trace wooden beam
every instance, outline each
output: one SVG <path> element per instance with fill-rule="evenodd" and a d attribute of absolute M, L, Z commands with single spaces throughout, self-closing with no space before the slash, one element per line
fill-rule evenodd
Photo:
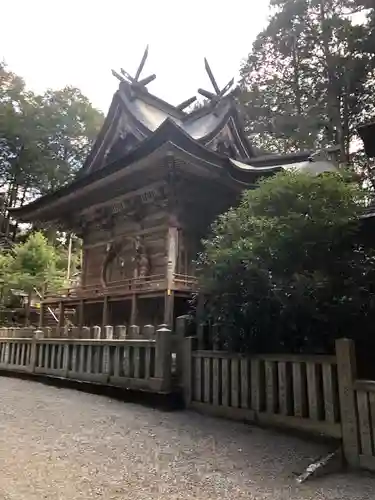
<path fill-rule="evenodd" d="M 164 324 L 168 325 L 169 328 L 173 329 L 174 309 L 174 293 L 172 290 L 168 290 L 165 294 L 164 303 Z"/>
<path fill-rule="evenodd" d="M 137 295 L 135 294 L 134 293 L 132 297 L 131 310 L 130 321 L 130 325 L 135 325 L 137 320 Z"/>
<path fill-rule="evenodd" d="M 64 304 L 61 300 L 59 303 L 59 309 L 58 326 L 61 327 L 59 328 L 64 327 L 65 323 Z"/>
<path fill-rule="evenodd" d="M 84 321 L 84 302 L 85 301 L 81 300 L 78 305 L 78 325 L 81 329 L 82 328 Z"/>
<path fill-rule="evenodd" d="M 178 105 L 177 104 L 176 109 L 180 110 L 181 111 L 183 110 L 194 102 L 195 102 L 197 98 L 194 96 L 184 101 Z"/>
<path fill-rule="evenodd" d="M 103 301 L 102 321 L 102 327 L 104 328 L 108 323 L 108 297 L 109 296 L 105 295 Z"/>
<path fill-rule="evenodd" d="M 143 69 L 148 56 L 149 46 L 148 44 L 146 47 L 140 63 L 135 76 L 135 80 L 138 81 L 140 75 Z"/>

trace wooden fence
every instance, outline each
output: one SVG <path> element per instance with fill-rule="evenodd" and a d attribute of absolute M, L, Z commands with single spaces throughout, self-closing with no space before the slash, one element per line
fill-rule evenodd
<path fill-rule="evenodd" d="M 340 413 L 336 356 L 301 356 L 293 355 L 257 356 L 249 357 L 218 351 L 194 350 L 194 338 L 186 338 L 184 379 L 185 401 L 187 406 L 210 414 L 265 424 L 301 429 L 337 438 L 341 436 Z"/>
<path fill-rule="evenodd" d="M 16 372 L 23 372 L 97 383 L 122 387 L 129 389 L 157 392 L 169 392 L 171 388 L 171 331 L 165 328 L 157 330 L 155 339 L 107 340 L 80 339 L 14 338 L 0 338 L 0 370 Z"/>
<path fill-rule="evenodd" d="M 216 416 L 300 430 L 333 438 L 341 438 L 345 457 L 350 465 L 375 470 L 375 381 L 357 380 L 355 344 L 347 339 L 337 340 L 335 356 L 273 355 L 246 356 L 222 351 L 196 349 L 197 337 L 187 337 L 186 317 L 178 318 L 175 335 L 163 325 L 157 329 L 149 325 L 142 330 L 137 327 L 91 327 L 84 327 L 79 331 L 59 331 L 60 337 L 53 337 L 49 331 L 35 331 L 31 337 L 0 337 L 0 370 L 63 378 L 153 392 L 183 391 L 186 407 Z"/>

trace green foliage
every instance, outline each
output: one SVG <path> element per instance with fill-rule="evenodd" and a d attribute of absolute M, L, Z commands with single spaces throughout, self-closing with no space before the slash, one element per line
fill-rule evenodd
<path fill-rule="evenodd" d="M 2 257 L 7 260 L 4 267 L 5 271 L 5 281 L 6 285 L 18 288 L 28 293 L 32 293 L 35 288 L 42 291 L 47 283 L 50 289 L 62 284 L 63 280 L 63 273 L 59 265 L 59 257 L 54 247 L 48 243 L 48 241 L 42 233 L 37 232 L 31 234 L 26 242 L 15 246 L 11 254 Z"/>
<path fill-rule="evenodd" d="M 238 208 L 233 208 L 219 218 L 213 227 L 212 236 L 204 242 L 204 250 L 199 259 L 199 270 L 202 281 L 209 294 L 207 309 L 208 319 L 223 325 L 221 339 L 230 349 L 261 351 L 327 352 L 332 349 L 334 339 L 340 336 L 369 334 L 372 330 L 371 316 L 375 311 L 374 290 L 375 254 L 361 244 L 359 216 L 367 200 L 367 193 L 344 177 L 330 174 L 315 177 L 294 173 L 283 173 L 260 183 L 259 188 L 245 193 Z"/>
<path fill-rule="evenodd" d="M 0 65 L 0 185 L 6 193 L 6 205 L 10 207 L 21 205 L 39 195 L 58 188 L 73 179 L 86 158 L 103 120 L 102 114 L 94 108 L 89 101 L 78 89 L 69 87 L 56 91 L 48 90 L 42 95 L 38 95 L 26 89 L 25 83 L 21 78 Z"/>
<path fill-rule="evenodd" d="M 375 66 L 374 9 L 365 10 L 366 4 L 351 0 L 271 0 L 271 14 L 268 25 L 256 38 L 252 50 L 241 69 L 242 100 L 247 109 L 247 124 L 256 146 L 270 151 L 289 152 L 301 149 L 315 149 L 336 144 L 340 146 L 341 161 L 346 164 L 355 160 L 351 157 L 354 145 L 358 149 L 356 127 L 375 112 Z M 351 14 L 360 12 L 361 16 Z"/>

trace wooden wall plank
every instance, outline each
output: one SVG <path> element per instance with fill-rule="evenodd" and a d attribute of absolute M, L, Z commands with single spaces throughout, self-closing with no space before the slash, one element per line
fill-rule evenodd
<path fill-rule="evenodd" d="M 230 382 L 229 375 L 229 359 L 222 359 L 221 362 L 221 369 L 222 375 L 221 379 L 222 383 L 222 405 L 225 406 L 229 406 L 230 387 L 229 386 Z"/>
<path fill-rule="evenodd" d="M 292 381 L 291 374 L 291 370 L 290 363 L 284 361 L 278 362 L 278 370 L 279 388 L 278 392 L 279 396 L 279 401 L 280 413 L 283 415 L 292 415 L 292 407 L 293 403 L 291 389 Z"/>
<path fill-rule="evenodd" d="M 278 400 L 277 387 L 277 370 L 276 363 L 272 361 L 265 361 L 265 373 L 266 395 L 266 411 L 269 413 L 277 413 Z"/>
<path fill-rule="evenodd" d="M 335 388 L 334 386 L 333 377 L 332 365 L 326 363 L 322 365 L 323 387 L 324 402 L 325 414 L 325 420 L 329 422 L 333 423 L 337 421 L 337 412 Z"/>
<path fill-rule="evenodd" d="M 195 366 L 194 369 L 194 395 L 193 400 L 196 401 L 201 402 L 202 400 L 202 358 L 195 358 L 194 361 Z"/>
<path fill-rule="evenodd" d="M 140 352 L 140 348 L 136 347 L 133 348 L 134 370 L 134 377 L 136 378 L 140 378 L 140 358 L 141 354 Z"/>
<path fill-rule="evenodd" d="M 204 358 L 204 402 L 206 403 L 210 403 L 210 393 L 212 381 L 211 379 L 210 366 L 211 360 L 208 358 Z"/>
<path fill-rule="evenodd" d="M 372 440 L 372 435 L 370 423 L 370 413 L 369 406 L 368 393 L 361 391 L 357 391 L 357 403 L 359 422 L 360 440 L 361 450 L 362 454 L 371 456 L 373 455 Z"/>
<path fill-rule="evenodd" d="M 50 367 L 53 369 L 55 369 L 56 363 L 56 346 L 55 344 L 51 344 L 51 360 Z"/>
<path fill-rule="evenodd" d="M 84 373 L 85 371 L 85 355 L 87 347 L 85 345 L 81 345 L 79 348 L 79 363 L 78 370 L 80 373 Z"/>
<path fill-rule="evenodd" d="M 231 387 L 231 406 L 237 408 L 241 407 L 240 406 L 240 392 L 239 369 L 239 360 L 237 359 L 232 359 L 231 362 L 231 381 L 230 379 Z"/>
<path fill-rule="evenodd" d="M 307 401 L 306 378 L 306 370 L 305 363 L 301 362 L 292 364 L 293 374 L 293 390 L 294 412 L 295 417 L 307 417 Z"/>
<path fill-rule="evenodd" d="M 131 362 L 130 355 L 131 355 L 129 347 L 124 347 L 123 354 L 123 358 L 122 362 L 123 366 L 123 372 L 125 377 L 130 377 L 131 371 Z"/>
<path fill-rule="evenodd" d="M 370 416 L 371 437 L 373 455 L 375 456 L 375 393 L 373 392 L 369 392 L 371 393 L 368 393 L 369 398 Z"/>
<path fill-rule="evenodd" d="M 241 359 L 240 363 L 241 377 L 240 375 L 241 397 L 241 408 L 249 408 L 250 385 L 249 384 L 249 360 L 247 359 Z"/>
<path fill-rule="evenodd" d="M 253 410 L 258 412 L 263 410 L 264 405 L 265 395 L 264 372 L 263 370 L 264 366 L 264 362 L 258 359 L 251 359 L 251 407 Z"/>
<path fill-rule="evenodd" d="M 320 394 L 320 387 L 318 381 L 319 374 L 318 369 L 318 364 L 309 361 L 306 365 L 307 382 L 308 400 L 308 414 L 310 419 L 316 420 L 320 420 L 322 417 L 324 408 L 322 394 Z"/>
<path fill-rule="evenodd" d="M 151 376 L 151 347 L 146 347 L 145 350 L 145 379 L 149 379 Z"/>
<path fill-rule="evenodd" d="M 220 403 L 220 365 L 219 367 L 220 360 L 216 358 L 215 357 L 212 361 L 213 365 L 213 405 L 218 406 Z"/>

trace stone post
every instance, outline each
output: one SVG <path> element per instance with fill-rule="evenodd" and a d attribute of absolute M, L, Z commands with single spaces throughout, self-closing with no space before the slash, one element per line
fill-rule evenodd
<path fill-rule="evenodd" d="M 100 326 L 94 326 L 92 327 L 93 335 L 93 339 L 97 340 L 101 338 L 101 330 Z"/>
<path fill-rule="evenodd" d="M 169 392 L 171 388 L 171 331 L 167 328 L 159 328 L 156 333 L 156 342 L 155 365 L 155 377 L 161 379 L 161 391 L 165 392 Z"/>
<path fill-rule="evenodd" d="M 125 340 L 127 338 L 127 334 L 126 327 L 125 325 L 120 325 L 116 326 L 116 332 L 117 338 L 121 340 Z"/>
<path fill-rule="evenodd" d="M 109 325 L 106 325 L 104 328 L 105 334 L 105 338 L 108 340 L 112 340 L 113 338 L 113 326 Z"/>

